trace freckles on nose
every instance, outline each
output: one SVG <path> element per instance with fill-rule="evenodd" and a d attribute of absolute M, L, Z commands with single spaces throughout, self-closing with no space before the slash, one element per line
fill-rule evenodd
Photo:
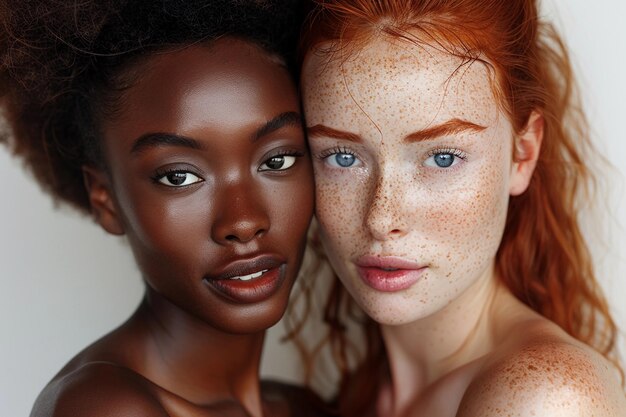
<path fill-rule="evenodd" d="M 414 211 L 407 207 L 407 192 L 411 189 L 410 185 L 396 176 L 382 173 L 368 191 L 368 193 L 361 198 L 368 200 L 368 205 L 364 214 L 363 220 L 363 224 L 376 239 L 383 239 L 395 235 L 406 233 L 406 218 L 409 214 L 409 210 Z"/>

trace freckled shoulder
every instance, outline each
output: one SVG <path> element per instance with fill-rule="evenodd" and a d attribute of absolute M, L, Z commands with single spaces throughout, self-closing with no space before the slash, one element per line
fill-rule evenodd
<path fill-rule="evenodd" d="M 78 416 L 101 417 L 169 417 L 151 390 L 147 381 L 143 377 L 128 369 L 107 362 L 93 362 L 85 365 L 65 375 L 59 376 L 49 383 L 37 399 L 31 413 L 31 417 L 73 417 Z"/>
<path fill-rule="evenodd" d="M 589 347 L 557 338 L 543 338 L 509 352 L 488 364 L 472 382 L 465 393 L 456 417 L 534 416 L 538 417 L 581 416 L 611 417 L 626 416 L 626 399 L 614 369 L 603 357 Z"/>

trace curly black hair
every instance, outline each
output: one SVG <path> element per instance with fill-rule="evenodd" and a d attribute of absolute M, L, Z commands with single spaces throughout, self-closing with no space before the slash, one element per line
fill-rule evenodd
<path fill-rule="evenodd" d="M 81 166 L 88 163 L 104 166 L 99 149 L 99 124 L 108 116 L 114 114 L 125 89 L 130 85 L 129 77 L 124 75 L 133 64 L 151 54 L 198 43 L 210 42 L 225 36 L 237 37 L 257 44 L 268 52 L 281 58 L 294 75 L 294 58 L 299 16 L 297 0 L 83 0 L 79 2 L 60 0 L 0 0 L 0 97 L 4 118 L 8 123 L 0 134 L 0 142 L 9 146 L 12 152 L 22 158 L 41 186 L 57 201 L 66 202 L 84 212 L 89 212 L 89 203 L 83 181 Z"/>

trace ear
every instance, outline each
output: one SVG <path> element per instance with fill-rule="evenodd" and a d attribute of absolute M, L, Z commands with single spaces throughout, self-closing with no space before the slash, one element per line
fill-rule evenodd
<path fill-rule="evenodd" d="M 116 235 L 124 235 L 124 229 L 120 220 L 115 202 L 114 202 L 109 179 L 106 173 L 101 170 L 101 169 L 86 165 L 82 167 L 84 183 L 87 190 L 93 215 L 97 223 L 109 233 Z"/>
<path fill-rule="evenodd" d="M 532 111 L 530 115 L 526 126 L 520 135 L 515 138 L 515 145 L 510 183 L 509 193 L 513 196 L 522 194 L 527 188 L 536 166 L 543 138 L 544 130 L 544 116 L 536 111 Z"/>

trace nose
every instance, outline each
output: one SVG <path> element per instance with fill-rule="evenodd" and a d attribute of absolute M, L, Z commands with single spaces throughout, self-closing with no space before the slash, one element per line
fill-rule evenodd
<path fill-rule="evenodd" d="M 404 236 L 408 232 L 407 227 L 406 193 L 410 191 L 408 185 L 404 186 L 399 178 L 382 173 L 377 177 L 374 191 L 371 195 L 365 219 L 365 226 L 376 240 L 384 241 Z"/>
<path fill-rule="evenodd" d="M 252 187 L 246 187 L 241 184 L 233 184 L 220 194 L 212 196 L 219 200 L 215 206 L 216 210 L 214 221 L 211 230 L 211 236 L 214 241 L 222 245 L 242 243 L 247 243 L 264 235 L 270 229 L 270 220 L 263 201 L 257 194 Z"/>

